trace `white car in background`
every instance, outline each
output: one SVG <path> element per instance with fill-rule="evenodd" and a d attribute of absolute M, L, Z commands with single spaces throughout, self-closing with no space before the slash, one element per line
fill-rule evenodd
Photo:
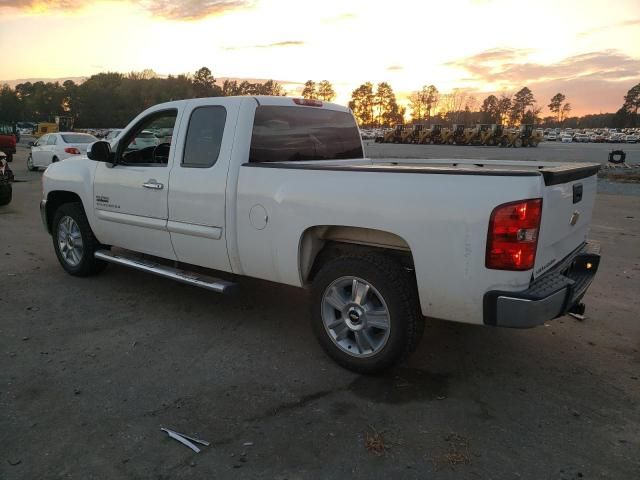
<path fill-rule="evenodd" d="M 109 130 L 104 139 L 107 141 L 111 142 L 113 140 L 118 137 L 118 136 L 122 131 L 122 129 L 112 129 L 114 130 Z"/>
<path fill-rule="evenodd" d="M 570 143 L 573 141 L 573 137 L 570 135 L 562 135 L 561 138 L 561 142 L 564 143 Z"/>
<path fill-rule="evenodd" d="M 29 171 L 34 171 L 41 167 L 46 167 L 52 163 L 58 162 L 74 156 L 85 154 L 89 145 L 99 140 L 92 135 L 81 133 L 63 132 L 61 133 L 52 133 L 41 136 L 31 147 L 31 151 L 27 160 L 27 167 Z"/>
<path fill-rule="evenodd" d="M 128 148 L 132 150 L 138 150 L 150 147 L 154 147 L 158 145 L 157 136 L 151 131 L 147 130 L 143 130 L 137 134 L 133 141 L 129 144 Z"/>
<path fill-rule="evenodd" d="M 640 136 L 636 134 L 628 134 L 630 135 L 626 135 L 625 139 L 624 139 L 626 143 L 636 143 L 640 140 Z"/>
<path fill-rule="evenodd" d="M 552 132 L 551 132 L 547 134 L 546 139 L 548 141 L 555 141 L 557 140 L 557 136 L 556 133 Z"/>

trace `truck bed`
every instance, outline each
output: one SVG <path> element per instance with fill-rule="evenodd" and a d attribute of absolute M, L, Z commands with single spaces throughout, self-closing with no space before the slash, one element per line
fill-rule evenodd
<path fill-rule="evenodd" d="M 525 161 L 488 160 L 456 159 L 375 159 L 377 160 L 344 161 L 282 162 L 248 163 L 243 166 L 266 168 L 278 168 L 312 170 L 402 173 L 433 174 L 507 176 L 542 176 L 546 185 L 554 185 L 568 182 L 595 175 L 600 168 L 600 164 L 592 163 L 568 163 Z"/>

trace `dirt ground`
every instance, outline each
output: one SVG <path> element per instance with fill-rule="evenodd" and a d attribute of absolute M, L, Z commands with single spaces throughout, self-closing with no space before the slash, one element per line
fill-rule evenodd
<path fill-rule="evenodd" d="M 603 259 L 598 275 L 586 297 L 587 318 L 583 323 L 566 316 L 537 329 L 522 331 L 429 321 L 420 347 L 407 363 L 381 377 L 361 377 L 340 368 L 326 357 L 310 333 L 305 291 L 251 280 L 243 281 L 240 296 L 225 297 L 112 265 L 98 277 L 83 279 L 68 276 L 59 266 L 39 217 L 40 173 L 26 172 L 24 150 L 12 163 L 17 177 L 12 205 L 0 209 L 0 479 L 109 479 L 258 478 L 281 479 L 351 478 L 526 479 L 640 479 L 640 196 L 598 195 L 591 237 L 603 243 Z M 168 437 L 159 428 L 166 427 L 211 441 L 199 455 Z"/>

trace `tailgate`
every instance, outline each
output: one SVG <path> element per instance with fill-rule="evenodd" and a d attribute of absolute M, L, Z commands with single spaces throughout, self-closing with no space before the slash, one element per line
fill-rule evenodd
<path fill-rule="evenodd" d="M 553 169 L 542 171 L 545 182 L 543 196 L 543 207 L 536 259 L 534 269 L 534 278 L 539 276 L 579 247 L 587 238 L 596 196 L 598 165 L 583 165 L 572 167 L 565 167 L 561 170 Z"/>

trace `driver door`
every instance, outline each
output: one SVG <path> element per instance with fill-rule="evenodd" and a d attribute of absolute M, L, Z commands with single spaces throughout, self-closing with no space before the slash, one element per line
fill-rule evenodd
<path fill-rule="evenodd" d="M 119 136 L 117 144 L 113 145 L 115 152 L 115 164 L 98 163 L 94 179 L 94 209 L 97 237 L 104 243 L 168 259 L 176 259 L 167 227 L 168 211 L 168 194 L 169 174 L 173 161 L 178 123 L 182 112 L 182 107 L 165 108 L 147 113 Z M 148 133 L 161 131 L 165 134 L 155 142 L 147 141 Z M 145 142 L 140 140 L 144 131 Z"/>

